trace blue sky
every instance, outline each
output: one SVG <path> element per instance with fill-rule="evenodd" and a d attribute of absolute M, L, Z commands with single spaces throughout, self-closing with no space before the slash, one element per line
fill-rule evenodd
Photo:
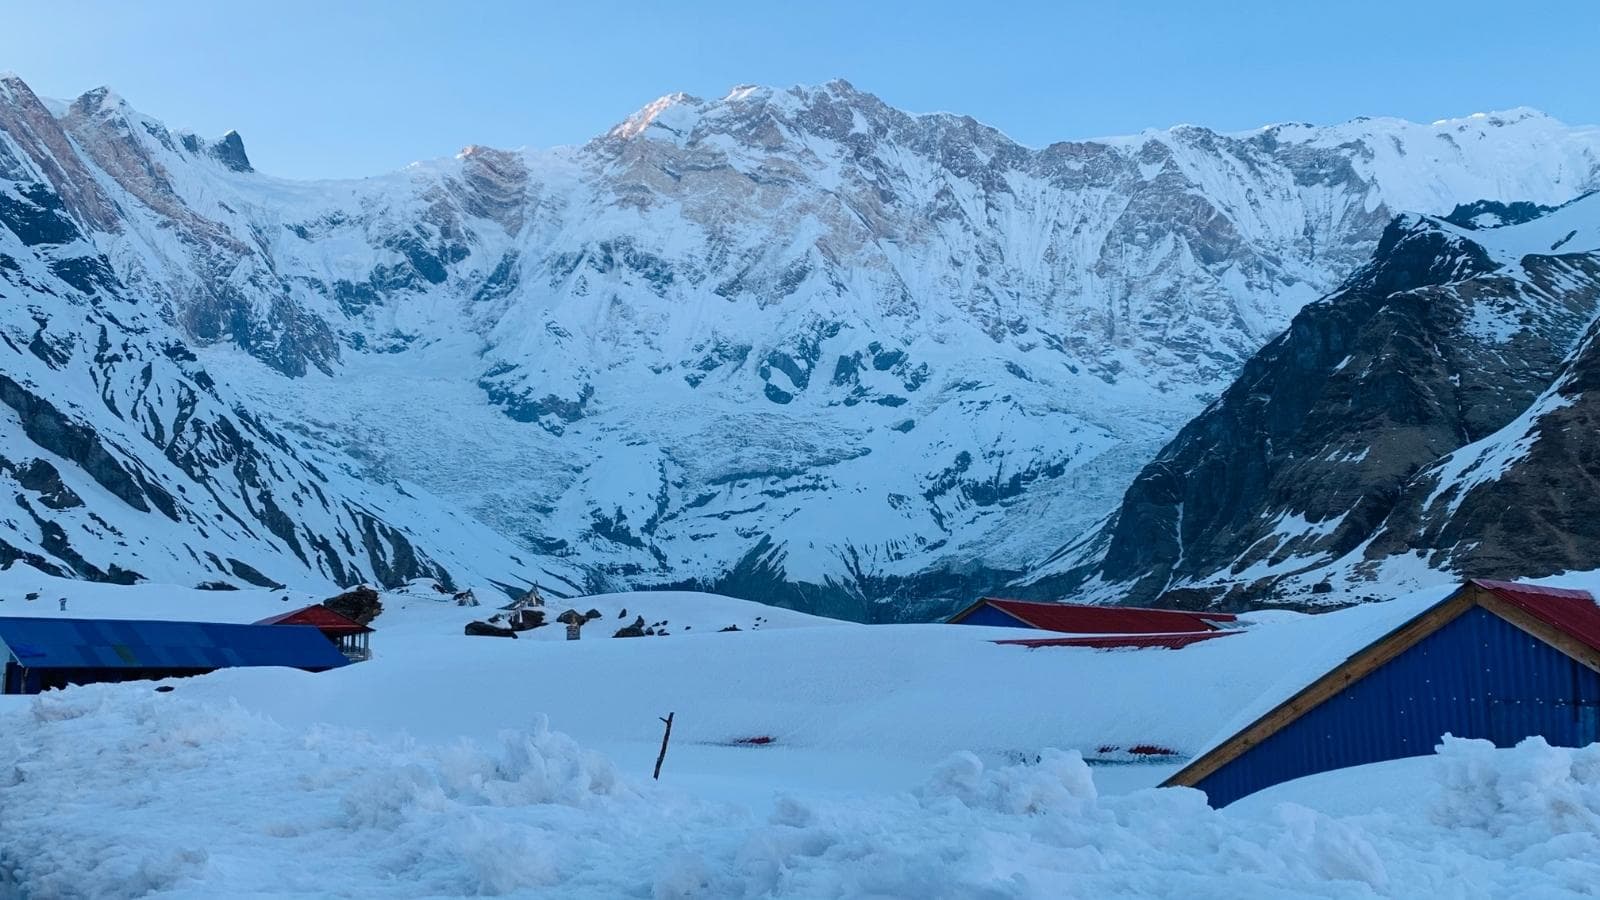
<path fill-rule="evenodd" d="M 16 0 L 7 6 L 0 35 L 0 68 L 16 71 L 41 94 L 67 98 L 104 83 L 167 124 L 212 136 L 237 128 L 259 170 L 294 177 L 366 175 L 454 152 L 467 143 L 512 147 L 581 143 L 657 96 L 677 90 L 717 97 L 736 84 L 820 83 L 840 76 L 910 111 L 945 110 L 969 114 L 1032 146 L 1187 122 L 1232 131 L 1278 121 L 1332 122 L 1360 115 L 1395 115 L 1423 121 L 1529 104 L 1574 124 L 1600 123 L 1600 1 L 1555 0 L 1536 3 L 1412 0 L 1328 2 L 998 2 L 700 2 L 430 3 L 281 0 L 246 4 L 169 0 L 153 3 Z"/>

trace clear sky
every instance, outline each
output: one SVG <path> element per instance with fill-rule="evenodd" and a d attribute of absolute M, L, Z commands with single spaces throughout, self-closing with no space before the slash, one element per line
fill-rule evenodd
<path fill-rule="evenodd" d="M 1360 115 L 1395 115 L 1422 121 L 1520 105 L 1534 106 L 1573 124 L 1600 124 L 1600 0 L 1338 0 L 1169 0 L 1165 2 L 944 0 L 909 3 L 819 0 L 776 2 L 440 2 L 321 0 L 102 2 L 12 0 L 0 16 L 0 69 L 14 70 L 43 95 L 69 98 L 97 85 L 110 85 L 145 113 L 211 137 L 237 128 L 258 170 L 293 177 L 370 175 L 477 143 L 507 148 L 582 143 L 657 96 L 679 90 L 714 98 L 737 84 L 817 84 L 840 76 L 910 112 L 944 110 L 969 114 L 1032 146 L 1190 122 L 1235 131 L 1277 121 L 1334 122 Z"/>

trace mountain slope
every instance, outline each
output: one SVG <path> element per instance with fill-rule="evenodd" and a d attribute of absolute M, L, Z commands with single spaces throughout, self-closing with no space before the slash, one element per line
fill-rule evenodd
<path fill-rule="evenodd" d="M 696 586 L 859 619 L 919 616 L 1015 577 L 1110 510 L 1141 464 L 1299 310 L 1368 258 L 1394 208 L 1440 212 L 1483 197 L 1553 204 L 1600 184 L 1600 135 L 1524 110 L 1427 125 L 1368 119 L 1323 129 L 1289 124 L 1231 136 L 1189 126 L 1127 138 L 1027 148 L 964 116 L 905 114 L 840 81 L 818 88 L 741 88 L 718 100 L 666 96 L 582 147 L 532 153 L 470 147 L 459 156 L 356 182 L 290 183 L 254 172 L 238 136 L 215 143 L 172 132 L 104 90 L 67 104 L 43 157 L 66 173 L 58 189 L 120 286 L 153 306 L 266 429 L 344 454 L 359 479 L 415 481 L 533 553 L 572 568 L 591 586 Z"/>
<path fill-rule="evenodd" d="M 1247 363 L 1239 379 L 1156 456 L 1130 487 L 1118 512 L 1096 538 L 1063 551 L 1035 585 L 1045 590 L 1083 590 L 1132 602 L 1221 603 L 1342 601 L 1361 596 L 1366 584 L 1428 577 L 1428 569 L 1495 577 L 1531 577 L 1600 566 L 1600 546 L 1587 519 L 1595 510 L 1587 388 L 1594 359 L 1592 324 L 1600 307 L 1600 195 L 1589 195 L 1557 209 L 1477 204 L 1445 219 L 1405 216 L 1390 225 L 1372 261 L 1330 297 L 1304 309 L 1286 332 Z"/>
<path fill-rule="evenodd" d="M 21 560 L 54 574 L 127 583 L 141 578 L 316 586 L 371 581 L 391 585 L 423 575 L 449 582 L 453 574 L 501 580 L 511 588 L 539 579 L 559 588 L 562 568 L 546 571 L 481 525 L 395 485 L 358 479 L 337 455 L 271 428 L 200 364 L 181 330 L 162 318 L 165 312 L 120 279 L 115 263 L 95 246 L 125 240 L 126 207 L 79 157 L 52 115 L 24 86 L 9 80 L 0 86 L 0 266 L 0 488 L 12 498 L 12 511 L 0 518 L 0 564 Z"/>

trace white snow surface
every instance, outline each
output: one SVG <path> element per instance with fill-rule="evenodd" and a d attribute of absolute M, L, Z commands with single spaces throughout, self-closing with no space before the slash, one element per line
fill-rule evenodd
<path fill-rule="evenodd" d="M 1108 745 L 1153 742 L 1194 753 L 1258 699 L 1288 692 L 1442 595 L 1442 591 L 1315 617 L 1271 612 L 1246 617 L 1243 633 L 1175 650 L 1020 649 L 990 642 L 1031 632 L 963 626 L 863 626 L 773 615 L 769 631 L 700 632 L 718 622 L 773 612 L 731 599 L 674 592 L 577 599 L 572 606 L 637 610 L 698 627 L 669 637 L 549 642 L 462 636 L 461 624 L 486 610 L 429 599 L 425 588 L 386 593 L 370 662 L 316 675 L 289 670 L 233 670 L 172 682 L 171 694 L 138 682 L 0 699 L 0 890 L 33 897 L 406 896 L 692 897 L 1569 896 L 1591 889 L 1600 873 L 1600 748 L 1555 750 L 1533 740 L 1509 752 L 1442 737 L 1442 755 L 1335 773 L 1281 786 L 1219 813 L 1191 789 L 1151 789 L 1173 765 L 1087 766 L 1083 758 Z M 267 592 L 173 594 L 162 601 L 150 587 L 83 586 L 68 612 L 103 614 L 119 603 L 143 616 L 191 617 L 207 599 L 223 619 L 246 620 L 286 602 Z M 649 780 L 667 711 L 676 715 L 661 782 Z M 0 582 L 7 614 L 25 577 L 13 567 Z M 55 602 L 33 601 L 32 614 L 57 615 Z"/>

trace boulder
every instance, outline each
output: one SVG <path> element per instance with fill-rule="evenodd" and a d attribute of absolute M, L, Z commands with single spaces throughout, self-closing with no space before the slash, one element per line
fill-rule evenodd
<path fill-rule="evenodd" d="M 382 611 L 383 607 L 378 593 L 372 588 L 364 584 L 343 593 L 323 601 L 322 605 L 364 625 L 370 624 Z"/>
<path fill-rule="evenodd" d="M 464 633 L 469 636 L 491 636 L 517 638 L 517 632 L 511 628 L 503 627 L 480 621 L 472 621 L 465 626 Z"/>

